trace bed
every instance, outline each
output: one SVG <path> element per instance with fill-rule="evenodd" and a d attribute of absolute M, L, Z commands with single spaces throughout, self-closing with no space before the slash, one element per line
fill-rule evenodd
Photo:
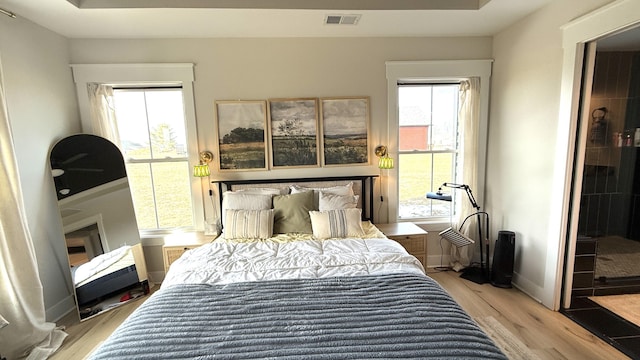
<path fill-rule="evenodd" d="M 433 280 L 426 275 L 420 262 L 396 242 L 388 239 L 367 219 L 373 212 L 362 211 L 362 204 L 368 204 L 372 198 L 362 199 L 354 187 L 363 188 L 371 185 L 371 179 L 358 183 L 347 179 L 326 183 L 324 178 L 321 183 L 292 181 L 263 183 L 251 182 L 223 192 L 224 234 L 214 241 L 187 252 L 172 264 L 159 290 L 149 297 L 89 358 L 94 359 L 270 359 L 343 359 L 412 358 L 507 359 L 493 342 L 449 295 Z M 265 194 L 271 198 L 271 208 L 267 208 Z M 330 194 L 330 188 L 343 195 Z"/>
<path fill-rule="evenodd" d="M 110 295 L 134 288 L 140 288 L 143 293 L 148 293 L 149 289 L 145 264 L 141 244 L 131 246 L 123 246 L 104 254 L 98 255 L 88 262 L 71 268 L 78 306 L 82 320 L 83 319 L 96 313 L 92 309 L 93 305 L 100 302 Z"/>

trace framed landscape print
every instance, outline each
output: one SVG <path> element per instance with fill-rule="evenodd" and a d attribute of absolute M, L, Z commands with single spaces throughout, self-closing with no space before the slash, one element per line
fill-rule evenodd
<path fill-rule="evenodd" d="M 323 135 L 323 165 L 343 165 L 368 164 L 369 103 L 369 97 L 343 97 L 339 98 L 321 98 L 321 116 Z"/>
<path fill-rule="evenodd" d="M 317 98 L 304 98 L 300 99 L 269 99 L 269 118 L 271 138 L 271 163 L 274 168 L 281 167 L 319 166 L 318 121 Z"/>
<path fill-rule="evenodd" d="M 219 156 L 220 170 L 267 170 L 267 143 L 266 128 L 267 116 L 266 101 L 215 101 L 219 141 Z"/>

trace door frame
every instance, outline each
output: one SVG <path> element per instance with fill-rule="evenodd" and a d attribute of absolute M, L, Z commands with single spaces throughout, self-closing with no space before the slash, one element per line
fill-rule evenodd
<path fill-rule="evenodd" d="M 563 278 L 573 277 L 573 268 L 565 260 L 571 248 L 575 254 L 575 236 L 571 237 L 570 229 L 571 225 L 570 210 L 571 203 L 576 145 L 580 107 L 581 88 L 583 73 L 583 63 L 585 48 L 587 43 L 634 26 L 640 24 L 640 2 L 636 0 L 618 0 L 570 22 L 562 27 L 564 56 L 563 61 L 558 128 L 558 146 L 556 150 L 556 167 L 563 166 L 565 170 L 554 172 L 558 178 L 554 179 L 554 183 L 565 185 L 555 192 L 558 206 L 553 206 L 554 216 L 558 221 L 560 233 L 560 243 L 557 249 L 549 247 L 549 255 L 547 259 L 547 269 L 555 269 L 554 279 L 555 287 L 553 302 L 553 310 L 559 310 L 563 292 Z"/>
<path fill-rule="evenodd" d="M 590 42 L 585 45 L 585 49 L 583 57 L 583 68 L 581 85 L 580 114 L 577 123 L 573 169 L 573 174 L 572 187 L 570 190 L 571 198 L 570 203 L 568 231 L 565 261 L 565 274 L 563 287 L 562 304 L 563 309 L 569 308 L 571 304 L 571 296 L 573 288 L 573 279 L 579 220 L 582 196 L 582 189 L 588 132 L 588 123 L 590 116 L 590 105 L 592 92 L 596 53 L 596 42 Z"/>

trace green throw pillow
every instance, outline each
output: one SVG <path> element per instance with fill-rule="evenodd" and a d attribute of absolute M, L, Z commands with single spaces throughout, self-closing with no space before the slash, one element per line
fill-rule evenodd
<path fill-rule="evenodd" d="M 314 202 L 314 196 L 313 191 L 284 195 L 277 195 L 273 197 L 274 219 L 274 233 L 303 233 L 312 234 L 312 229 L 309 211 L 313 210 Z"/>

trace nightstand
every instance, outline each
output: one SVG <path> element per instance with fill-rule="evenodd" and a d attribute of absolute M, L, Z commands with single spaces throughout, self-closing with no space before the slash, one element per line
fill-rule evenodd
<path fill-rule="evenodd" d="M 398 242 L 412 255 L 416 257 L 423 265 L 426 270 L 427 266 L 427 232 L 413 223 L 409 222 L 402 222 L 400 223 L 376 224 L 374 225 L 389 238 Z"/>
<path fill-rule="evenodd" d="M 165 274 L 167 272 L 171 264 L 181 256 L 184 252 L 198 247 L 206 243 L 213 241 L 216 237 L 214 236 L 206 236 L 201 233 L 185 233 L 183 234 L 172 234 L 164 238 L 164 245 L 162 246 Z"/>

